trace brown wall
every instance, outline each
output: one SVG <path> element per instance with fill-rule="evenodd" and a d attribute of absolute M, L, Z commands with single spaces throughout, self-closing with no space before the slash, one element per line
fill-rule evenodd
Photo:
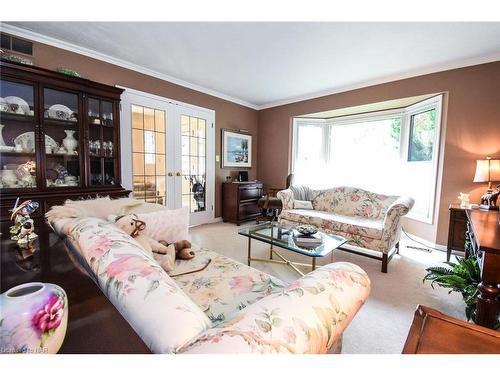
<path fill-rule="evenodd" d="M 67 67 L 75 70 L 80 73 L 82 77 L 99 82 L 111 85 L 118 85 L 142 91 L 214 110 L 216 115 L 215 146 L 216 154 L 221 155 L 221 128 L 246 129 L 253 135 L 252 155 L 257 155 L 258 143 L 258 112 L 250 108 L 174 84 L 124 68 L 71 52 L 39 43 L 34 43 L 34 54 L 35 65 L 50 69 L 58 67 Z M 221 188 L 226 176 L 236 171 L 229 169 L 220 169 L 220 163 L 216 163 L 215 178 L 216 182 L 215 195 L 215 216 L 219 217 L 221 213 Z M 250 179 L 257 179 L 257 157 L 253 156 L 253 166 L 249 171 Z"/>
<path fill-rule="evenodd" d="M 443 132 L 444 154 L 442 166 L 442 180 L 438 190 L 440 194 L 440 204 L 437 225 L 432 226 L 408 220 L 407 227 L 414 233 L 430 241 L 445 245 L 447 240 L 448 220 L 448 204 L 457 201 L 456 197 L 459 192 L 470 192 L 472 202 L 478 202 L 481 194 L 485 189 L 485 184 L 476 184 L 472 182 L 475 169 L 475 160 L 484 158 L 487 154 L 500 159 L 500 62 L 485 64 L 426 75 L 308 100 L 259 111 L 259 138 L 258 155 L 259 177 L 267 186 L 282 186 L 290 168 L 291 127 L 292 117 L 299 115 L 407 97 L 435 93 L 445 93 L 443 116 L 445 122 Z"/>
<path fill-rule="evenodd" d="M 407 97 L 435 93 L 445 93 L 443 116 L 442 180 L 439 180 L 438 193 L 440 200 L 439 214 L 434 226 L 409 220 L 405 224 L 410 231 L 430 241 L 442 244 L 446 243 L 448 223 L 448 204 L 457 201 L 456 197 L 459 191 L 472 193 L 471 199 L 477 202 L 486 185 L 472 183 L 475 167 L 475 160 L 490 155 L 500 159 L 500 62 L 491 63 L 426 75 L 364 88 L 258 111 L 124 68 L 40 43 L 34 43 L 35 65 L 51 69 L 62 66 L 76 70 L 85 78 L 112 85 L 119 85 L 211 109 L 216 112 L 216 155 L 221 153 L 221 128 L 248 129 L 253 136 L 253 166 L 248 173 L 251 179 L 259 178 L 268 187 L 283 187 L 288 173 L 291 159 L 292 118 L 297 115 L 354 106 Z M 216 184 L 215 217 L 221 216 L 221 184 L 230 173 L 234 174 L 235 170 L 220 168 L 220 163 L 216 163 Z"/>

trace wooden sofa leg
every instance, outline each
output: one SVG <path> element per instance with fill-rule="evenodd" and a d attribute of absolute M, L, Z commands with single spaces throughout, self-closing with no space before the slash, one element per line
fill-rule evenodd
<path fill-rule="evenodd" d="M 397 242 L 395 246 L 396 250 L 396 254 L 399 254 L 400 246 L 399 242 L 398 243 Z"/>
<path fill-rule="evenodd" d="M 382 267 L 381 272 L 383 273 L 387 273 L 388 265 L 388 255 L 387 253 L 383 253 L 382 262 Z"/>

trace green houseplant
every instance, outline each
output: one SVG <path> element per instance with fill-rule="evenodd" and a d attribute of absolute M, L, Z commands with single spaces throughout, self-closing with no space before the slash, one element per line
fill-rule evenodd
<path fill-rule="evenodd" d="M 422 282 L 431 281 L 431 286 L 433 289 L 435 284 L 442 287 L 451 289 L 448 293 L 457 292 L 461 293 L 466 306 L 465 312 L 468 321 L 475 321 L 478 292 L 478 286 L 481 281 L 479 264 L 476 257 L 461 258 L 457 257 L 457 263 L 449 262 L 444 262 L 445 266 L 440 266 L 430 267 L 426 269 L 427 273 Z"/>

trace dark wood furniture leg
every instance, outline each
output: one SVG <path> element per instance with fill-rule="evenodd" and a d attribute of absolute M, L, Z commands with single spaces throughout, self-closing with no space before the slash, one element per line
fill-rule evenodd
<path fill-rule="evenodd" d="M 388 255 L 387 253 L 383 253 L 382 260 L 382 265 L 381 272 L 386 273 L 388 272 Z"/>
<path fill-rule="evenodd" d="M 396 242 L 395 248 L 396 250 L 396 254 L 399 254 L 400 246 L 399 241 L 397 244 Z"/>
<path fill-rule="evenodd" d="M 465 252 L 465 245 L 467 225 L 468 218 L 467 220 L 466 210 L 459 205 L 453 204 L 449 206 L 449 225 L 447 247 L 447 261 L 449 261 L 451 257 L 452 251 Z"/>

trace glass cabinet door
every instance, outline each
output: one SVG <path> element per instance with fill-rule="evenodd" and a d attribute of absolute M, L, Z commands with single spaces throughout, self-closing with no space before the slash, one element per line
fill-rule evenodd
<path fill-rule="evenodd" d="M 75 93 L 57 90 L 49 88 L 43 88 L 43 120 L 44 142 L 46 166 L 45 171 L 46 185 L 48 188 L 69 187 L 77 187 L 81 185 L 80 162 L 80 150 L 79 111 L 79 96 Z"/>
<path fill-rule="evenodd" d="M 96 98 L 88 98 L 88 111 L 87 116 L 88 120 L 89 136 L 88 146 L 90 157 L 90 185 L 113 185 L 117 183 L 115 174 L 117 166 L 115 162 L 116 144 L 117 137 L 114 118 L 114 103 Z"/>
<path fill-rule="evenodd" d="M 0 189 L 25 189 L 36 188 L 36 152 L 38 134 L 36 130 L 34 113 L 35 103 L 35 89 L 33 85 L 5 80 L 0 80 Z"/>

